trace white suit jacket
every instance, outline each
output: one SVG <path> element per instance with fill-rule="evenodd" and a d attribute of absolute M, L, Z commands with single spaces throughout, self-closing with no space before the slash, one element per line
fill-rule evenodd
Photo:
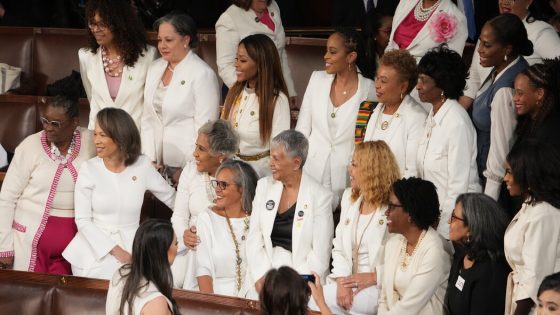
<path fill-rule="evenodd" d="M 429 49 L 439 46 L 440 44 L 435 41 L 430 34 L 430 23 L 439 13 L 444 12 L 457 18 L 456 32 L 452 39 L 447 43 L 449 48 L 457 52 L 462 55 L 466 40 L 468 36 L 466 19 L 464 15 L 451 0 L 442 0 L 439 5 L 407 48 L 410 54 L 416 58 L 417 62 L 422 58 Z M 398 5 L 394 15 L 389 43 L 385 50 L 388 51 L 399 48 L 398 44 L 393 40 L 395 32 L 401 23 L 415 7 L 417 0 L 401 0 Z"/>
<path fill-rule="evenodd" d="M 407 273 L 411 272 L 409 283 L 403 296 L 398 297 L 394 285 L 395 275 L 401 264 L 402 258 L 401 250 L 404 237 L 399 234 L 390 237 L 385 248 L 383 263 L 378 274 L 378 279 L 380 278 L 381 287 L 379 301 L 378 315 L 400 315 L 404 314 L 429 315 L 438 315 L 447 314 L 446 307 L 444 301 L 452 259 L 452 249 L 450 243 L 442 238 L 435 230 L 429 228 L 420 244 L 407 269 Z"/>
<path fill-rule="evenodd" d="M 363 200 L 361 196 L 354 202 L 351 201 L 351 188 L 347 188 L 345 191 L 341 200 L 341 212 L 339 224 L 337 225 L 333 242 L 334 246 L 332 253 L 333 265 L 332 274 L 328 277 L 334 280 L 339 277 L 348 276 L 352 274 L 352 241 L 355 236 L 353 232 L 357 223 L 357 220 L 360 215 L 360 206 Z M 372 228 L 374 237 L 368 240 L 368 252 L 369 264 L 372 272 L 374 272 L 382 257 L 387 236 L 386 218 L 384 213 L 388 206 L 384 205 L 377 210 L 370 224 L 370 228 Z"/>
<path fill-rule="evenodd" d="M 106 107 L 115 107 L 123 109 L 130 114 L 139 128 L 142 113 L 144 85 L 146 80 L 146 74 L 151 62 L 155 59 L 156 53 L 156 49 L 152 46 L 148 46 L 147 50 L 143 52 L 145 56 L 140 56 L 133 67 L 124 66 L 122 75 L 122 79 L 116 99 L 113 101 L 110 95 L 102 62 L 102 57 L 100 51 L 97 53 L 85 48 L 80 49 L 78 53 L 80 65 L 80 72 L 82 80 L 90 105 L 90 112 L 88 129 L 93 130 L 95 126 L 95 121 L 97 112 Z"/>
<path fill-rule="evenodd" d="M 168 63 L 162 58 L 154 61 L 148 70 L 144 92 L 144 109 L 142 115 L 141 131 L 143 152 L 154 161 L 175 167 L 183 167 L 186 161 L 191 160 L 199 128 L 208 121 L 218 119 L 220 96 L 220 90 L 217 77 L 213 70 L 191 50 L 184 59 L 176 66 L 163 100 L 161 120 L 156 113 L 153 104 L 153 98 Z"/>
<path fill-rule="evenodd" d="M 387 134 L 382 138 L 374 133 L 379 132 L 375 128 L 379 119 L 378 127 L 381 122 L 380 116 L 381 114 L 382 104 L 378 105 L 373 112 L 368 123 L 365 136 L 364 141 L 384 140 L 391 149 L 399 165 L 401 176 L 406 177 L 417 176 L 416 163 L 416 157 L 419 141 L 423 132 L 427 113 L 422 106 L 415 101 L 410 95 L 406 95 L 398 109 L 398 116 L 394 116 L 387 130 Z"/>
<path fill-rule="evenodd" d="M 324 278 L 328 271 L 332 246 L 332 241 L 334 229 L 331 205 L 332 194 L 309 176 L 303 173 L 301 179 L 294 219 L 292 233 L 292 266 L 299 274 L 309 274 L 313 271 Z M 273 227 L 283 189 L 283 183 L 268 176 L 259 180 L 257 186 L 252 209 L 250 228 L 246 246 L 246 250 L 248 261 L 248 269 L 254 282 L 260 279 L 272 266 L 272 257 L 273 249 L 272 242 L 270 237 Z"/>
<path fill-rule="evenodd" d="M 250 9 L 246 11 L 235 5 L 231 5 L 219 18 L 215 25 L 216 33 L 216 49 L 218 72 L 220 77 L 227 86 L 231 87 L 237 80 L 235 66 L 236 55 L 239 42 L 244 38 L 253 34 L 264 34 L 270 37 L 273 41 L 278 50 L 284 76 L 288 90 L 289 96 L 293 96 L 297 95 L 288 62 L 287 55 L 285 49 L 286 40 L 280 14 L 280 10 L 276 2 L 272 0 L 268 8 L 269 13 L 275 25 L 275 30 L 273 31 L 262 23 L 256 21 L 257 17 L 254 11 Z"/>
<path fill-rule="evenodd" d="M 358 74 L 359 82 L 357 92 L 356 102 L 343 105 L 353 107 L 353 111 L 346 111 L 347 115 L 343 117 L 338 113 L 337 117 L 341 122 L 335 137 L 331 136 L 327 119 L 331 119 L 329 102 L 331 86 L 335 76 L 322 71 L 314 71 L 311 77 L 304 96 L 296 127 L 298 131 L 302 132 L 309 140 L 308 162 L 304 165 L 304 170 L 317 181 L 321 182 L 330 157 L 331 162 L 331 180 L 333 184 L 332 191 L 341 191 L 348 187 L 348 176 L 346 168 L 350 160 L 354 148 L 355 126 L 360 103 L 366 100 L 375 100 L 375 91 L 373 81 Z"/>

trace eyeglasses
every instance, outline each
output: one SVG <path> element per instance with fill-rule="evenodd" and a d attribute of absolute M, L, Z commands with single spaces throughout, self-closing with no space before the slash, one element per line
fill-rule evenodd
<path fill-rule="evenodd" d="M 90 30 L 95 30 L 93 29 L 98 28 L 100 30 L 104 30 L 108 28 L 108 25 L 106 23 L 102 22 L 90 22 L 92 21 L 88 22 L 88 26 Z"/>
<path fill-rule="evenodd" d="M 517 1 L 515 0 L 500 0 L 500 2 L 504 3 L 502 4 L 507 4 L 512 5 Z"/>
<path fill-rule="evenodd" d="M 50 121 L 44 117 L 40 117 L 40 120 L 43 126 L 50 125 L 55 128 L 57 129 L 61 128 L 61 127 L 64 122 L 65 121 L 55 121 L 57 120 Z"/>
<path fill-rule="evenodd" d="M 453 213 L 451 215 L 450 221 L 453 222 L 459 220 L 457 221 L 465 222 L 465 219 L 461 218 L 457 216 Z"/>
<path fill-rule="evenodd" d="M 387 210 L 389 211 L 389 212 L 394 210 L 396 208 L 403 208 L 403 205 L 389 203 L 388 206 Z"/>
<path fill-rule="evenodd" d="M 229 186 L 235 184 L 231 184 L 224 181 L 215 180 L 211 180 L 211 184 L 213 188 L 220 188 L 220 190 L 224 190 Z"/>

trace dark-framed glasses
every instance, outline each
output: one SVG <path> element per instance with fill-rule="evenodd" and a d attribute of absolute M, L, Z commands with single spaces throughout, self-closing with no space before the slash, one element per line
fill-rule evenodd
<path fill-rule="evenodd" d="M 99 22 L 95 22 L 91 21 L 87 23 L 90 30 L 94 30 L 96 28 L 100 30 L 104 30 L 108 28 L 108 25 L 105 23 L 101 21 Z"/>
<path fill-rule="evenodd" d="M 213 180 L 211 180 L 211 184 L 214 189 L 216 188 L 220 188 L 220 190 L 225 190 L 228 186 L 232 185 L 225 181 Z"/>
<path fill-rule="evenodd" d="M 465 219 L 459 217 L 454 214 L 454 212 L 452 212 L 450 221 L 452 222 L 457 221 L 465 222 Z"/>
<path fill-rule="evenodd" d="M 403 208 L 403 205 L 390 203 L 389 202 L 387 210 L 389 211 L 389 212 L 394 210 L 396 208 Z"/>
<path fill-rule="evenodd" d="M 57 120 L 50 121 L 44 117 L 41 116 L 40 119 L 41 124 L 44 126 L 50 125 L 55 128 L 61 128 L 61 127 L 64 122 L 64 120 L 62 121 L 55 121 Z"/>

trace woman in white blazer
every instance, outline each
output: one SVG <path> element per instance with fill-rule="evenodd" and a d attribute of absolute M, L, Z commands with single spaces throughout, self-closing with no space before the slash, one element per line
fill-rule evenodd
<path fill-rule="evenodd" d="M 465 83 L 466 75 L 466 68 L 459 54 L 442 46 L 428 52 L 421 60 L 418 66 L 419 77 L 417 87 L 421 101 L 433 104 L 426 122 L 425 129 L 421 136 L 417 153 L 417 164 L 418 176 L 434 183 L 437 188 L 441 213 L 439 224 L 436 228 L 441 235 L 448 239 L 449 230 L 447 223 L 454 208 L 456 199 L 461 193 L 481 191 L 476 165 L 477 150 L 476 145 L 476 133 L 468 114 L 457 101 L 458 96 L 462 93 Z"/>
<path fill-rule="evenodd" d="M 300 274 L 310 274 L 315 271 L 322 279 L 328 273 L 334 228 L 331 207 L 332 194 L 301 170 L 307 158 L 308 140 L 299 132 L 294 130 L 286 130 L 273 139 L 270 164 L 272 175 L 259 180 L 252 208 L 251 222 L 247 245 L 248 271 L 257 292 L 261 290 L 266 272 L 270 269 L 285 265 L 292 267 Z M 249 296 L 256 298 L 254 290 Z"/>
<path fill-rule="evenodd" d="M 400 178 L 399 167 L 391 150 L 384 141 L 371 141 L 358 144 L 355 149 L 352 160 L 348 167 L 351 180 L 351 186 L 345 190 L 342 200 L 340 221 L 335 230 L 334 248 L 332 252 L 332 272 L 327 279 L 327 284 L 323 289 L 326 303 L 332 312 L 337 314 L 348 312 L 352 314 L 376 314 L 378 296 L 376 267 L 380 264 L 387 236 L 385 213 L 393 183 Z M 310 299 L 310 307 L 315 310 L 320 310 Z"/>
<path fill-rule="evenodd" d="M 198 129 L 209 120 L 214 120 L 218 118 L 220 95 L 218 80 L 214 72 L 192 49 L 196 48 L 198 44 L 198 39 L 194 22 L 189 15 L 178 13 L 170 13 L 159 19 L 154 23 L 154 29 L 158 29 L 158 49 L 162 57 L 153 62 L 148 70 L 144 92 L 144 107 L 142 115 L 141 133 L 143 153 L 147 155 L 157 165 L 163 167 L 170 175 L 183 168 L 188 160 L 192 159 Z"/>
<path fill-rule="evenodd" d="M 386 51 L 397 49 L 406 49 L 419 61 L 429 49 L 436 47 L 443 43 L 447 43 L 452 50 L 462 54 L 468 34 L 466 19 L 464 15 L 451 0 L 401 0 L 396 9 L 393 19 L 392 30 Z"/>
<path fill-rule="evenodd" d="M 366 130 L 364 141 L 383 140 L 389 145 L 399 165 L 400 172 L 404 177 L 417 176 L 416 157 L 418 145 L 424 126 L 427 114 L 423 107 L 408 95 L 415 87 L 417 80 L 416 60 L 405 50 L 393 50 L 384 54 L 381 58 L 375 81 L 376 95 L 379 103 L 371 115 Z"/>
<path fill-rule="evenodd" d="M 281 72 L 279 56 L 271 39 L 261 33 L 245 37 L 239 44 L 236 65 L 237 83 L 229 90 L 225 100 L 222 118 L 231 121 L 234 128 L 238 133 L 240 138 L 238 157 L 253 166 L 261 178 L 270 174 L 268 163 L 270 152 L 270 140 L 282 131 L 290 128 L 290 114 L 286 86 Z"/>
<path fill-rule="evenodd" d="M 505 315 L 518 315 L 534 314 L 538 303 L 537 296 L 538 287 L 545 276 L 560 271 L 560 204 L 560 153 L 557 148 L 545 142 L 528 141 L 515 145 L 508 155 L 507 160 L 505 182 L 511 196 L 521 196 L 525 201 L 521 209 L 515 216 L 506 230 L 504 241 L 505 256 L 512 270 L 508 278 L 506 294 Z"/>
<path fill-rule="evenodd" d="M 374 86 L 371 73 L 359 72 L 372 68 L 368 65 L 373 60 L 366 60 L 360 35 L 352 30 L 342 30 L 333 34 L 328 38 L 325 56 L 325 71 L 316 71 L 312 74 L 305 93 L 296 128 L 309 139 L 309 158 L 312 163 L 306 163 L 304 168 L 306 173 L 330 190 L 334 192 L 333 205 L 333 210 L 338 206 L 342 193 L 349 183 L 346 168 L 354 148 L 354 141 L 356 122 L 360 104 L 366 100 L 375 100 Z"/>
<path fill-rule="evenodd" d="M 444 301 L 451 264 L 451 255 L 452 249 L 450 243 L 443 239 L 432 227 L 438 222 L 439 212 L 439 204 L 435 186 L 430 182 L 416 178 L 400 179 L 395 182 L 389 200 L 388 208 L 385 213 L 387 217 L 387 229 L 392 235 L 385 246 L 383 264 L 379 269 L 378 274 L 381 284 L 378 315 L 389 315 L 414 314 L 421 315 L 442 315 L 447 313 Z"/>
<path fill-rule="evenodd" d="M 90 104 L 90 112 L 88 128 L 93 131 L 95 124 L 96 113 L 105 107 L 115 107 L 123 109 L 132 116 L 138 128 L 140 127 L 143 103 L 144 89 L 147 71 L 156 54 L 155 48 L 147 44 L 144 28 L 127 0 L 91 0 L 86 3 L 86 15 L 89 27 L 88 38 L 89 43 L 88 48 L 81 48 L 78 53 L 82 82 Z"/>
<path fill-rule="evenodd" d="M 94 140 L 97 156 L 84 163 L 81 168 L 75 191 L 75 218 L 78 232 L 63 252 L 63 256 L 72 266 L 72 273 L 77 276 L 105 279 L 111 279 L 115 271 L 125 263 L 130 263 L 133 238 L 139 225 L 141 208 L 146 190 L 150 191 L 168 207 L 172 208 L 175 197 L 175 191 L 160 175 L 147 157 L 140 154 L 140 134 L 131 117 L 124 110 L 115 108 L 105 108 L 98 113 L 94 135 Z"/>
<path fill-rule="evenodd" d="M 216 49 L 218 73 L 223 82 L 230 88 L 237 82 L 236 69 L 236 57 L 237 49 L 241 40 L 250 35 L 259 33 L 267 35 L 274 43 L 279 55 L 281 64 L 281 70 L 287 86 L 288 94 L 285 95 L 290 97 L 290 105 L 296 106 L 296 94 L 295 87 L 288 63 L 287 54 L 285 50 L 286 41 L 279 8 L 275 0 L 232 0 L 233 4 L 221 15 L 215 25 L 216 35 Z"/>

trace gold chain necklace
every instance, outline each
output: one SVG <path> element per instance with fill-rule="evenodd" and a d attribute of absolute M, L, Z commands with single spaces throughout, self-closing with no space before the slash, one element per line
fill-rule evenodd
<path fill-rule="evenodd" d="M 356 225 L 354 233 L 354 242 L 355 246 L 352 250 L 352 274 L 356 274 L 357 273 L 358 265 L 358 258 L 359 246 L 360 248 L 365 233 L 369 226 L 372 221 L 376 211 L 374 210 L 371 214 L 371 216 L 368 221 L 360 237 L 359 242 L 357 237 L 359 225 L 359 220 L 361 216 L 361 212 L 359 212 L 358 217 L 356 221 Z"/>
<path fill-rule="evenodd" d="M 242 278 L 241 269 L 242 259 L 240 251 L 240 245 L 238 241 L 232 226 L 231 221 L 228 215 L 226 210 L 224 208 L 224 212 L 231 235 L 234 243 L 236 256 L 236 283 L 238 293 L 241 289 L 242 283 Z M 247 232 L 249 229 L 249 217 L 246 215 L 244 219 L 244 227 L 243 234 L 241 238 L 242 241 L 245 241 Z"/>
<path fill-rule="evenodd" d="M 402 271 L 406 271 L 410 263 L 421 243 L 426 233 L 426 230 L 423 230 L 412 252 L 409 256 L 406 251 L 407 245 L 407 240 L 408 239 L 404 238 L 402 243 L 401 254 L 402 258 L 401 259 L 400 268 Z"/>

